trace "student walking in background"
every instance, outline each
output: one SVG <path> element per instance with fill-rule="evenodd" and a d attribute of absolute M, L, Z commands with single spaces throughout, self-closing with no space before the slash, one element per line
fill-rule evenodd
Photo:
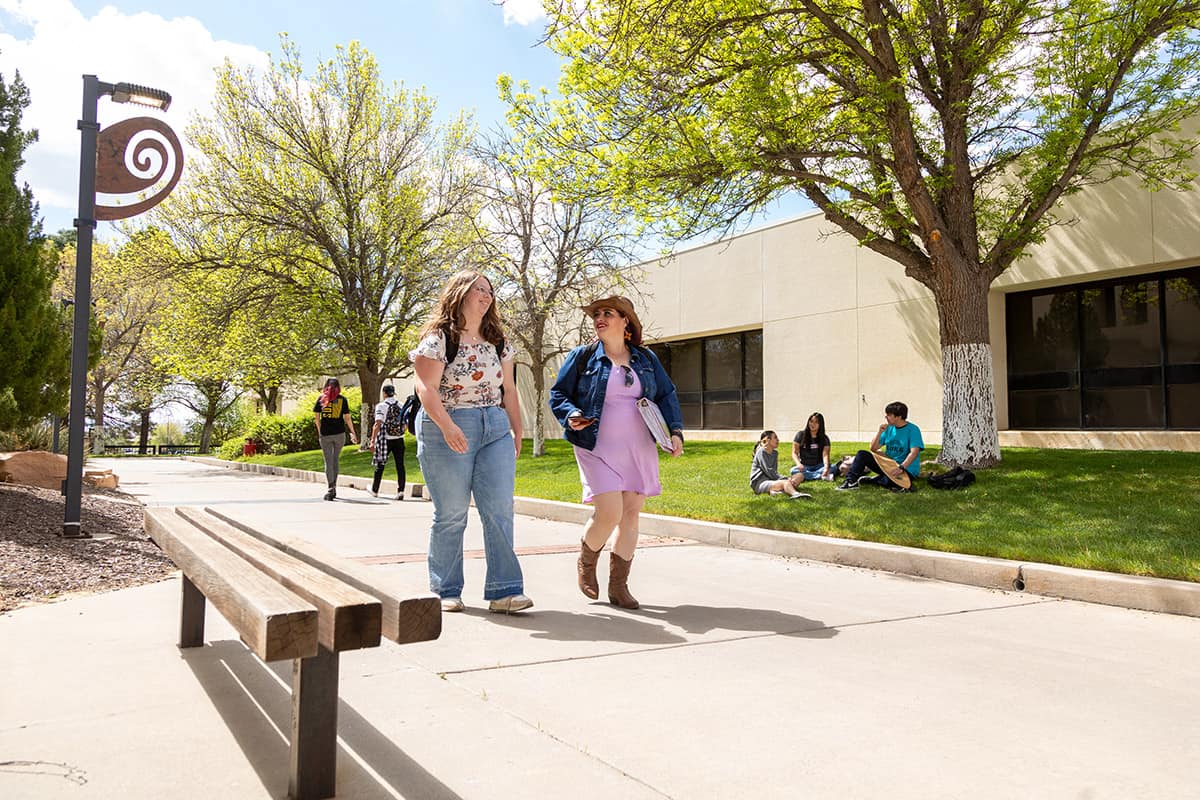
<path fill-rule="evenodd" d="M 642 346 L 642 327 L 630 300 L 616 296 L 594 301 L 581 309 L 591 318 L 598 342 L 573 349 L 565 358 L 550 394 L 550 407 L 564 430 L 564 437 L 573 444 L 582 482 L 583 502 L 593 504 L 593 512 L 584 529 L 577 566 L 578 587 L 589 598 L 598 599 L 599 587 L 596 571 L 598 557 L 615 528 L 618 532 L 609 556 L 608 602 L 623 608 L 636 609 L 639 605 L 628 589 L 628 578 L 639 535 L 639 515 L 647 496 L 660 495 L 658 449 L 637 408 L 638 399 L 647 398 L 658 405 L 671 434 L 672 456 L 678 457 L 683 451 L 682 417 L 674 385 L 653 352 Z"/>
<path fill-rule="evenodd" d="M 345 445 L 347 431 L 353 443 L 357 444 L 358 440 L 352 420 L 350 403 L 341 393 L 340 382 L 335 378 L 328 378 L 313 408 L 314 417 L 324 461 L 324 469 L 328 487 L 323 499 L 330 501 L 336 499 L 336 488 L 339 471 L 339 462 L 340 454 Z"/>
<path fill-rule="evenodd" d="M 377 496 L 386 464 L 390 456 L 394 460 L 397 473 L 398 490 L 395 498 L 398 502 L 403 500 L 406 482 L 404 433 L 404 423 L 401 412 L 401 404 L 395 396 L 395 387 L 389 384 L 382 387 L 384 397 L 383 401 L 375 406 L 374 415 L 375 420 L 371 435 L 372 460 L 374 471 L 371 494 Z"/>
<path fill-rule="evenodd" d="M 486 565 L 484 596 L 492 612 L 512 613 L 528 609 L 534 604 L 523 592 L 523 574 L 514 549 L 515 462 L 522 445 L 522 427 L 515 381 L 514 350 L 505 338 L 489 280 L 476 271 L 459 271 L 447 282 L 411 356 L 416 374 L 416 390 L 422 404 L 416 423 L 417 455 L 434 507 L 428 558 L 431 591 L 440 595 L 445 612 L 463 611 L 463 539 L 472 495 L 482 522 Z"/>
<path fill-rule="evenodd" d="M 756 494 L 786 494 L 792 499 L 812 498 L 810 494 L 802 493 L 797 490 L 794 484 L 804 480 L 799 475 L 783 479 L 778 472 L 778 451 L 779 439 L 774 430 L 767 430 L 762 432 L 756 445 L 750 471 L 750 486 Z"/>

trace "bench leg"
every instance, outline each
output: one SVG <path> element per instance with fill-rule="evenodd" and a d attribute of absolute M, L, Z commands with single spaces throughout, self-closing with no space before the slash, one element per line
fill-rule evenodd
<path fill-rule="evenodd" d="M 182 591 L 180 633 L 179 644 L 180 648 L 187 648 L 203 646 L 204 640 L 205 612 L 206 600 L 202 592 L 184 575 L 182 579 Z"/>
<path fill-rule="evenodd" d="M 292 800 L 320 800 L 334 796 L 336 792 L 337 724 L 339 655 L 319 646 L 317 656 L 293 660 L 292 711 L 292 728 L 290 745 L 289 796 Z"/>

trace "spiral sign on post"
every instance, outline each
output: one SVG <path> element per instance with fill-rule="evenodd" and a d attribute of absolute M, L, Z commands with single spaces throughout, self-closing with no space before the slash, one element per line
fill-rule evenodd
<path fill-rule="evenodd" d="M 171 128 L 155 118 L 139 117 L 122 121 L 100 130 L 97 147 L 95 220 L 118 220 L 138 215 L 158 204 L 170 193 L 181 177 L 183 166 L 183 154 L 180 142 Z"/>

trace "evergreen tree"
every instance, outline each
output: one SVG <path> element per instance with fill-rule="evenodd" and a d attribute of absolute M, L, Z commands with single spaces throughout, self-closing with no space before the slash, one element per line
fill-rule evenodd
<path fill-rule="evenodd" d="M 29 101 L 29 93 L 18 72 L 10 84 L 0 74 L 0 366 L 0 428 L 12 428 L 54 412 L 65 413 L 69 379 L 69 330 L 65 316 L 50 293 L 56 275 L 51 250 L 45 243 L 31 189 L 16 182 L 26 146 L 37 140 L 36 132 L 21 130 L 22 115 Z"/>

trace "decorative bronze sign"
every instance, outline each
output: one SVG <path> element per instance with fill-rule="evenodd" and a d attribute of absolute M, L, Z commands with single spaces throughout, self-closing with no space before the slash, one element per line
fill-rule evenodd
<path fill-rule="evenodd" d="M 100 131 L 97 144 L 96 193 L 110 196 L 96 202 L 95 220 L 116 220 L 138 215 L 158 204 L 170 193 L 182 175 L 183 154 L 180 142 L 171 128 L 156 118 L 140 117 L 119 122 Z"/>

